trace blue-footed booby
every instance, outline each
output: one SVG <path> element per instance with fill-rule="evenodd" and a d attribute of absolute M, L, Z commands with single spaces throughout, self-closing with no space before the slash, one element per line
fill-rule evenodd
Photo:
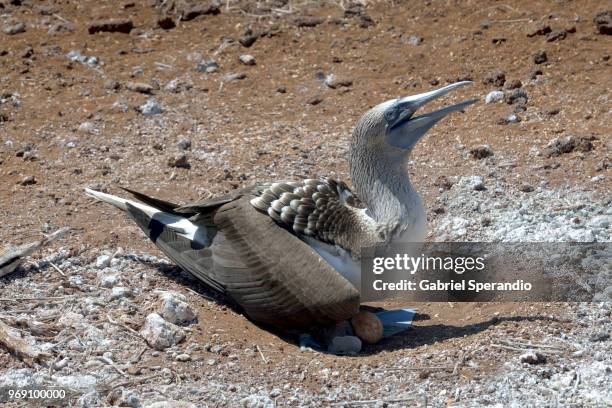
<path fill-rule="evenodd" d="M 426 93 L 386 101 L 367 111 L 357 123 L 352 136 L 350 155 L 350 175 L 356 191 L 351 190 L 345 183 L 331 179 L 274 182 L 237 190 L 230 195 L 181 206 L 126 189 L 141 202 L 134 201 L 87 189 L 88 195 L 111 204 L 126 212 L 170 259 L 211 288 L 228 296 L 239 305 L 252 320 L 285 329 L 296 328 L 302 329 L 347 320 L 358 313 L 360 302 L 360 251 L 362 247 L 399 242 L 420 242 L 426 236 L 426 215 L 422 200 L 410 182 L 408 171 L 408 159 L 411 151 L 428 130 L 449 113 L 461 110 L 476 100 L 470 100 L 415 117 L 415 112 L 425 104 L 457 88 L 472 83 L 464 80 Z"/>

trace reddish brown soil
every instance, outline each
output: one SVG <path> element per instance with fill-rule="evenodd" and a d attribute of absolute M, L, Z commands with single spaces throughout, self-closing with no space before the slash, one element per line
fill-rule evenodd
<path fill-rule="evenodd" d="M 487 174 L 491 170 L 483 162 L 464 157 L 468 148 L 485 143 L 492 147 L 500 177 L 512 185 L 547 181 L 551 187 L 586 185 L 588 190 L 610 191 L 610 63 L 611 37 L 598 34 L 592 19 L 605 5 L 598 0 L 545 2 L 523 1 L 379 1 L 364 8 L 375 24 L 362 29 L 359 17 L 345 18 L 341 7 L 333 2 L 303 4 L 277 18 L 271 10 L 231 1 L 232 9 L 182 22 L 170 31 L 156 27 L 160 11 L 146 2 L 105 2 L 85 0 L 74 3 L 51 0 L 44 8 L 31 0 L 18 7 L 3 1 L 2 18 L 26 22 L 27 32 L 11 36 L 0 33 L 0 93 L 19 94 L 20 108 L 5 102 L 0 109 L 0 242 L 25 243 L 39 236 L 42 225 L 74 227 L 74 232 L 62 245 L 90 248 L 92 258 L 103 248 L 124 248 L 159 254 L 136 227 L 114 209 L 85 197 L 83 187 L 97 185 L 118 193 L 115 184 L 132 187 L 172 201 L 186 202 L 266 180 L 329 176 L 348 179 L 346 159 L 351 128 L 364 110 L 389 98 L 426 91 L 462 79 L 473 79 L 474 86 L 454 93 L 441 104 L 479 96 L 483 101 L 439 124 L 414 152 L 413 180 L 430 208 L 438 191 L 433 182 L 440 176 Z M 410 333 L 367 348 L 364 356 L 355 359 L 323 355 L 316 357 L 330 368 L 342 367 L 346 376 L 363 364 L 375 367 L 404 356 L 435 356 L 442 352 L 460 356 L 464 343 L 484 342 L 499 331 L 529 338 L 530 327 L 539 326 L 546 315 L 564 316 L 564 305 L 464 304 L 415 304 L 423 318 Z M 228 309 L 212 307 L 202 299 L 200 315 L 202 343 L 214 333 L 240 351 L 257 339 L 269 363 L 257 356 L 241 366 L 243 375 L 260 376 L 279 365 L 303 372 L 313 355 L 258 327 Z M 504 103 L 485 105 L 485 94 L 500 87 L 482 82 L 491 72 L 502 69 L 508 81 L 521 80 L 530 100 L 519 124 L 499 124 L 515 107 Z M 543 149 L 550 139 L 572 135 L 594 138 L 591 152 L 576 151 L 556 157 L 530 156 L 531 148 Z M 125 89 L 128 81 L 162 85 L 152 93 L 167 112 L 147 119 L 135 109 L 151 97 Z M 90 22 L 97 18 L 130 17 L 136 26 L 131 34 L 86 32 Z M 525 30 L 535 22 L 570 31 L 562 41 L 546 42 L 546 36 L 527 37 Z M 189 170 L 168 167 L 168 157 L 178 154 L 176 143 L 184 137 L 192 140 Z M 327 89 L 316 75 L 320 72 L 350 77 L 354 85 L 345 89 Z M 196 72 L 192 53 L 217 60 L 221 68 L 215 75 Z M 65 57 L 73 50 L 96 57 L 104 64 L 95 69 Z M 250 26 L 254 32 L 269 31 L 247 49 L 236 42 Z M 47 35 L 48 25 L 66 20 L 76 25 L 75 32 Z M 175 94 L 163 88 L 176 77 L 192 84 L 192 88 Z M 324 22 L 314 27 L 298 27 L 293 20 L 300 16 L 322 17 Z M 29 144 L 38 158 L 26 161 L 16 153 Z M 256 66 L 242 66 L 237 56 L 247 53 L 257 58 Z M 243 81 L 223 82 L 221 76 L 236 72 L 248 75 Z M 481 357 L 480 368 L 495 370 L 500 360 Z M 310 374 L 304 380 L 315 391 L 326 381 Z M 92 122 L 98 133 L 86 134 L 77 130 L 82 122 Z M 533 54 L 545 49 L 549 62 L 534 65 Z M 128 112 L 118 112 L 111 107 L 120 99 L 128 105 Z M 424 38 L 418 46 L 405 43 L 411 34 Z M 545 330 L 557 330 L 565 323 L 549 321 Z M 20 185 L 26 176 L 35 176 L 36 184 Z M 316 95 L 323 100 L 317 105 L 306 103 Z M 536 81 L 531 79 L 535 69 L 543 71 Z M 600 183 L 590 181 L 596 175 L 606 176 Z M 465 370 L 461 376 L 484 375 Z M 76 148 L 66 148 L 67 141 L 76 141 Z M 113 80 L 120 84 L 119 91 L 110 87 Z M 234 39 L 223 49 L 224 39 Z"/>

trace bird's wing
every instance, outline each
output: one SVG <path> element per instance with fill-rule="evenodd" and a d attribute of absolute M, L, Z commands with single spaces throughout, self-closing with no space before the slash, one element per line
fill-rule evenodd
<path fill-rule="evenodd" d="M 151 239 L 170 259 L 210 287 L 231 297 L 253 320 L 283 328 L 307 328 L 317 325 L 324 325 L 348 319 L 358 312 L 360 300 L 359 291 L 308 245 L 289 230 L 281 227 L 269 216 L 260 212 L 251 205 L 250 200 L 256 197 L 258 189 L 254 188 L 235 194 L 237 198 L 203 202 L 184 207 L 152 198 L 140 193 L 135 194 L 144 204 L 89 190 L 88 194 L 112 204 L 128 213 Z M 187 213 L 181 214 L 179 208 Z"/>
<path fill-rule="evenodd" d="M 359 291 L 307 244 L 290 231 L 277 225 L 273 219 L 254 208 L 249 201 L 253 196 L 246 196 L 223 205 L 215 213 L 213 219 L 218 231 L 211 247 L 215 279 L 223 282 L 226 292 L 243 307 L 249 316 L 257 321 L 273 324 L 279 327 L 298 327 L 302 328 L 341 321 L 351 317 L 358 312 L 360 300 Z"/>
<path fill-rule="evenodd" d="M 249 202 L 257 209 L 267 214 L 277 223 L 300 237 L 307 237 L 328 244 L 339 246 L 351 253 L 355 253 L 361 247 L 374 244 L 379 241 L 376 231 L 376 226 L 373 220 L 365 214 L 364 206 L 348 187 L 345 183 L 330 179 L 315 180 L 308 179 L 297 182 L 280 182 L 271 184 L 252 193 L 256 196 Z"/>

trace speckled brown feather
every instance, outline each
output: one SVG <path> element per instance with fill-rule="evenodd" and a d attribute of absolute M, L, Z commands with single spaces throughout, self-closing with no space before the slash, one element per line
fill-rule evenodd
<path fill-rule="evenodd" d="M 253 193 L 257 196 L 250 201 L 253 206 L 260 211 L 267 214 L 278 224 L 290 230 L 298 236 L 307 236 L 328 244 L 337 245 L 358 257 L 360 247 L 377 243 L 381 240 L 376 233 L 374 224 L 364 213 L 362 204 L 345 183 L 330 179 L 315 180 L 309 179 L 298 182 L 282 182 L 274 183 Z"/>

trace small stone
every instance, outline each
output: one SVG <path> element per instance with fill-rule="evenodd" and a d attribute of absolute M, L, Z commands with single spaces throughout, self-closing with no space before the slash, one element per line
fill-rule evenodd
<path fill-rule="evenodd" d="M 154 89 L 154 87 L 150 85 L 145 83 L 135 82 L 128 82 L 126 86 L 127 89 L 131 91 L 146 94 L 152 94 Z"/>
<path fill-rule="evenodd" d="M 546 40 L 547 42 L 551 42 L 560 41 L 566 38 L 568 33 L 564 30 L 554 30 L 547 35 Z"/>
<path fill-rule="evenodd" d="M 529 184 L 525 183 L 524 183 L 520 185 L 519 190 L 519 191 L 527 193 L 529 192 L 533 192 L 534 191 L 534 187 Z"/>
<path fill-rule="evenodd" d="M 187 302 L 185 297 L 178 294 L 170 293 L 164 293 L 162 296 L 162 301 L 160 314 L 163 318 L 171 323 L 179 325 L 186 325 L 196 320 L 196 314 Z"/>
<path fill-rule="evenodd" d="M 67 22 L 59 22 L 54 24 L 50 27 L 48 31 L 48 35 L 56 35 L 66 33 L 70 33 L 75 32 L 76 28 L 73 23 Z"/>
<path fill-rule="evenodd" d="M 306 102 L 307 104 L 315 106 L 321 103 L 324 100 L 319 96 L 314 96 L 306 100 Z"/>
<path fill-rule="evenodd" d="M 324 84 L 330 88 L 335 89 L 341 87 L 348 87 L 352 86 L 353 82 L 354 81 L 350 78 L 337 76 L 333 74 L 329 74 L 325 79 Z"/>
<path fill-rule="evenodd" d="M 258 38 L 258 36 L 249 31 L 244 35 L 245 36 L 240 37 L 238 41 L 243 46 L 247 48 L 251 47 L 256 41 Z"/>
<path fill-rule="evenodd" d="M 298 27 L 315 27 L 318 25 L 322 24 L 325 20 L 323 18 L 307 16 L 298 16 L 293 19 L 293 23 Z"/>
<path fill-rule="evenodd" d="M 182 362 L 186 362 L 191 360 L 191 356 L 190 355 L 186 353 L 181 353 L 183 354 L 178 354 L 175 358 L 176 361 Z"/>
<path fill-rule="evenodd" d="M 175 28 L 176 24 L 173 18 L 168 16 L 163 16 L 165 17 L 160 17 L 157 21 L 158 26 L 161 28 L 165 30 L 169 30 Z"/>
<path fill-rule="evenodd" d="M 472 148 L 469 152 L 473 159 L 481 159 L 492 156 L 494 155 L 493 150 L 492 150 L 490 145 L 482 145 Z"/>
<path fill-rule="evenodd" d="M 592 150 L 593 146 L 589 138 L 581 137 L 582 138 L 575 137 L 570 135 L 564 138 L 554 138 L 549 142 L 543 152 L 545 157 L 551 157 L 560 155 L 570 153 L 576 150 L 580 151 L 584 153 Z"/>
<path fill-rule="evenodd" d="M 600 12 L 595 16 L 593 20 L 596 25 L 598 33 L 604 35 L 612 35 L 612 11 L 608 10 L 609 11 L 604 11 Z"/>
<path fill-rule="evenodd" d="M 596 333 L 590 336 L 589 339 L 590 342 L 602 342 L 606 341 L 610 339 L 610 334 L 607 332 L 602 332 L 604 331 L 597 333 Z"/>
<path fill-rule="evenodd" d="M 100 279 L 100 286 L 107 288 L 112 288 L 117 285 L 120 281 L 119 276 L 115 274 L 104 274 Z"/>
<path fill-rule="evenodd" d="M 528 96 L 526 92 L 526 91 L 521 88 L 520 89 L 516 89 L 512 92 L 506 95 L 506 102 L 511 105 L 514 104 L 525 105 L 528 101 Z"/>
<path fill-rule="evenodd" d="M 443 190 L 449 190 L 453 186 L 453 182 L 447 177 L 443 175 L 439 176 L 438 176 L 434 182 L 434 186 L 438 187 Z"/>
<path fill-rule="evenodd" d="M 521 121 L 519 117 L 515 114 L 510 114 L 505 120 L 506 123 L 509 124 L 514 123 L 518 123 Z"/>
<path fill-rule="evenodd" d="M 546 51 L 540 50 L 533 55 L 533 60 L 535 64 L 542 64 L 548 61 L 547 56 Z"/>
<path fill-rule="evenodd" d="M 217 364 L 217 360 L 215 359 L 208 359 L 206 362 L 207 365 L 212 366 L 216 365 Z"/>
<path fill-rule="evenodd" d="M 605 180 L 605 176 L 601 175 L 598 175 L 593 177 L 589 180 L 592 182 L 596 182 L 595 183 L 601 182 Z"/>
<path fill-rule="evenodd" d="M 27 186 L 36 184 L 37 182 L 36 178 L 34 176 L 30 175 L 31 176 L 27 176 L 21 180 L 19 184 L 23 186 Z"/>
<path fill-rule="evenodd" d="M 134 296 L 132 292 L 129 288 L 121 286 L 117 286 L 112 288 L 110 297 L 109 298 L 110 301 L 130 297 Z"/>
<path fill-rule="evenodd" d="M 10 35 L 14 35 L 25 32 L 26 30 L 26 25 L 22 22 L 15 22 L 17 23 L 9 24 L 5 24 L 2 30 L 5 34 Z"/>
<path fill-rule="evenodd" d="M 462 177 L 460 181 L 460 185 L 461 183 L 467 190 L 482 191 L 486 189 L 485 185 L 484 184 L 484 179 L 480 176 L 470 176 L 466 177 Z"/>
<path fill-rule="evenodd" d="M 78 132 L 88 134 L 92 134 L 96 132 L 95 125 L 91 122 L 84 122 L 80 124 L 78 128 Z"/>
<path fill-rule="evenodd" d="M 196 68 L 196 71 L 200 72 L 209 73 L 213 73 L 218 71 L 219 69 L 219 64 L 214 60 L 203 60 L 198 63 L 198 64 Z"/>
<path fill-rule="evenodd" d="M 215 2 L 211 2 L 208 4 L 199 4 L 189 5 L 185 7 L 182 11 L 181 16 L 181 20 L 185 21 L 189 21 L 203 15 L 216 15 L 220 13 L 219 5 Z"/>
<path fill-rule="evenodd" d="M 167 163 L 169 167 L 183 168 L 187 169 L 191 168 L 191 166 L 188 160 L 187 155 L 183 154 L 180 154 L 180 155 L 169 157 Z"/>
<path fill-rule="evenodd" d="M 489 74 L 484 80 L 483 83 L 486 85 L 493 85 L 497 87 L 502 87 L 506 81 L 505 73 L 502 71 L 497 70 L 499 71 L 494 71 Z"/>
<path fill-rule="evenodd" d="M 423 41 L 423 38 L 418 36 L 412 35 L 411 34 L 404 42 L 407 44 L 411 45 L 416 46 L 420 45 Z"/>
<path fill-rule="evenodd" d="M 190 139 L 189 139 L 183 138 L 185 139 L 181 139 L 177 144 L 178 148 L 182 150 L 190 150 L 192 145 L 192 143 Z"/>
<path fill-rule="evenodd" d="M 162 114 L 164 111 L 160 104 L 154 99 L 149 99 L 145 104 L 141 105 L 138 109 L 143 115 L 148 116 Z"/>
<path fill-rule="evenodd" d="M 125 19 L 118 19 L 100 20 L 92 22 L 88 27 L 89 34 L 95 34 L 101 32 L 120 33 L 129 34 L 134 27 L 132 20 L 127 18 Z"/>
<path fill-rule="evenodd" d="M 485 98 L 485 103 L 487 104 L 496 103 L 502 101 L 504 98 L 504 93 L 501 91 L 493 91 L 489 93 L 488 93 Z"/>
<path fill-rule="evenodd" d="M 256 65 L 256 60 L 252 55 L 246 54 L 242 54 L 244 55 L 240 55 L 239 58 L 240 62 L 245 65 L 250 66 Z"/>
<path fill-rule="evenodd" d="M 551 32 L 552 30 L 550 26 L 546 24 L 539 22 L 538 23 L 534 23 L 527 26 L 526 31 L 526 35 L 529 37 L 533 37 L 537 35 L 541 35 L 539 36 L 545 35 Z"/>
<path fill-rule="evenodd" d="M 521 363 L 525 363 L 534 365 L 538 364 L 542 364 L 546 362 L 546 356 L 540 353 L 540 352 L 533 351 L 529 351 L 519 356 L 519 360 Z"/>
<path fill-rule="evenodd" d="M 539 76 L 543 75 L 543 74 L 542 70 L 538 69 L 536 69 L 532 71 L 530 75 L 530 78 L 535 80 Z"/>
<path fill-rule="evenodd" d="M 245 79 L 247 76 L 246 74 L 242 73 L 232 73 L 224 76 L 222 78 L 223 81 L 228 82 L 236 81 Z"/>
<path fill-rule="evenodd" d="M 180 343 L 185 337 L 184 331 L 177 326 L 165 321 L 161 316 L 155 313 L 151 313 L 147 317 L 144 325 L 140 332 L 150 346 L 155 349 L 160 351 Z"/>
<path fill-rule="evenodd" d="M 522 83 L 519 79 L 514 79 L 514 80 L 506 82 L 504 88 L 508 90 L 511 90 L 521 88 L 523 84 Z"/>
<path fill-rule="evenodd" d="M 351 324 L 357 337 L 367 344 L 375 344 L 383 338 L 383 325 L 379 318 L 373 313 L 365 311 L 360 311 L 358 314 L 351 318 Z"/>
<path fill-rule="evenodd" d="M 120 89 L 121 88 L 121 84 L 117 81 L 112 79 L 107 79 L 109 80 L 104 81 L 103 87 L 108 90 L 116 91 Z"/>
<path fill-rule="evenodd" d="M 341 355 L 346 354 L 357 354 L 361 351 L 362 343 L 359 337 L 353 336 L 340 336 L 333 338 L 331 343 L 328 347 L 328 352 Z"/>
<path fill-rule="evenodd" d="M 111 256 L 107 255 L 102 255 L 97 257 L 96 262 L 95 264 L 98 269 L 102 269 L 108 267 L 110 264 L 111 260 Z"/>
<path fill-rule="evenodd" d="M 277 86 L 276 92 L 283 94 L 287 92 L 287 90 L 285 86 L 279 86 L 278 88 Z"/>

